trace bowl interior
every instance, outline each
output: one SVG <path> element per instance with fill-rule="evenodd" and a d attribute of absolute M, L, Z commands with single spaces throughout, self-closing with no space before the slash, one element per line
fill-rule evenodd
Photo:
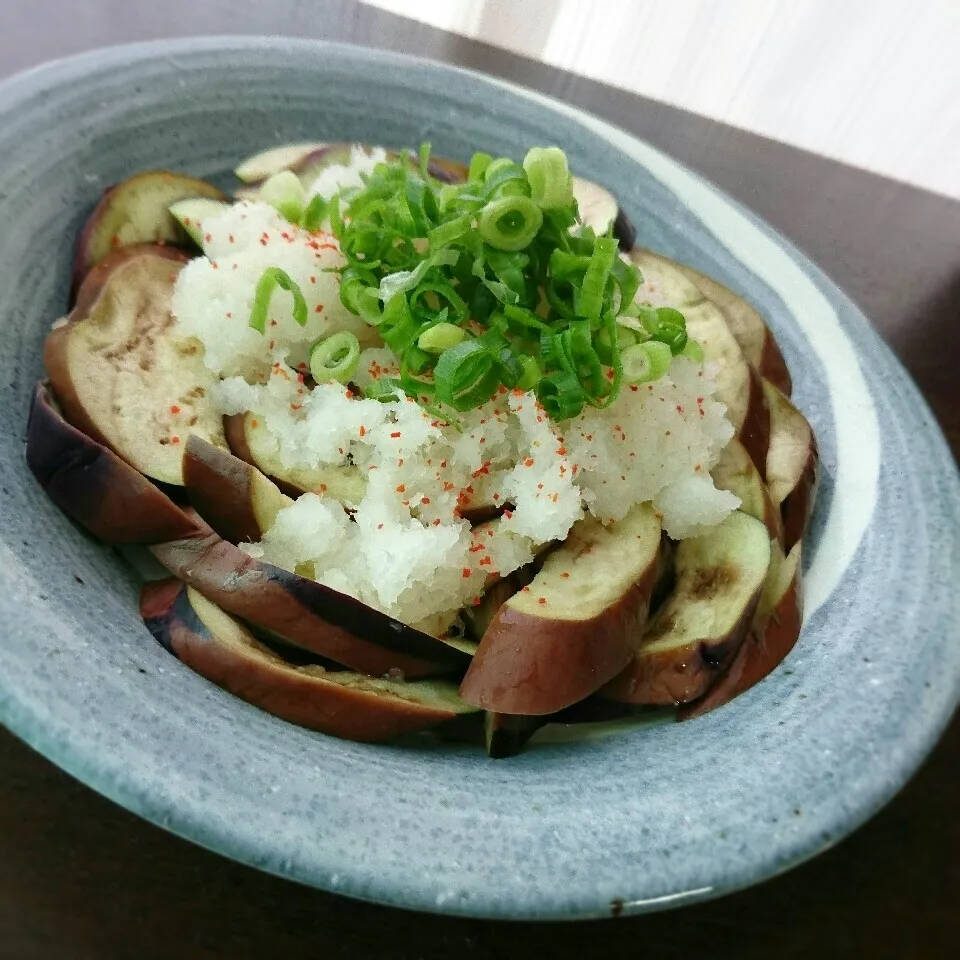
<path fill-rule="evenodd" d="M 0 536 L 0 716 L 11 729 L 89 785 L 164 826 L 229 856 L 328 889 L 425 910 L 518 917 L 603 915 L 615 902 L 639 911 L 740 887 L 807 857 L 859 823 L 900 786 L 932 744 L 956 703 L 960 665 L 957 601 L 948 586 L 958 567 L 957 473 L 917 392 L 853 306 L 817 270 L 764 226 L 685 171 L 622 136 L 479 77 L 427 63 L 357 49 L 287 41 L 223 40 L 152 44 L 75 58 L 10 82 L 0 94 L 0 370 L 0 474 L 4 522 Z M 399 146 L 431 142 L 435 153 L 465 159 L 476 148 L 520 157 L 533 144 L 556 143 L 568 150 L 573 168 L 612 188 L 637 225 L 640 243 L 696 265 L 747 294 L 771 323 L 794 375 L 796 401 L 814 422 L 823 455 L 824 483 L 805 558 L 819 592 L 799 645 L 780 670 L 733 704 L 688 724 L 638 727 L 603 737 L 548 744 L 510 761 L 491 762 L 472 748 L 426 744 L 374 747 L 339 741 L 287 725 L 227 695 L 180 665 L 150 638 L 136 613 L 139 578 L 120 556 L 80 532 L 49 503 L 26 469 L 22 452 L 28 400 L 48 325 L 64 311 L 74 236 L 103 187 L 139 170 L 166 166 L 229 185 L 232 165 L 257 149 L 297 139 L 352 140 Z M 851 351 L 854 394 L 838 394 L 838 373 L 822 360 L 824 341 Z M 843 518 L 856 515 L 855 496 L 867 504 L 859 536 L 843 530 Z M 843 565 L 823 555 L 847 547 Z"/>

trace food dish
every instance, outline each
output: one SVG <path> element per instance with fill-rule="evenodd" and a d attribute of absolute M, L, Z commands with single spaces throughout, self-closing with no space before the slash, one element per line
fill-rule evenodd
<path fill-rule="evenodd" d="M 533 147 L 521 163 L 475 151 L 468 165 L 374 146 L 314 143 L 269 149 L 237 166 L 240 198 L 233 204 L 213 184 L 167 171 L 140 172 L 106 191 L 77 238 L 71 313 L 55 322 L 43 345 L 49 385 L 38 383 L 27 433 L 27 464 L 62 509 L 109 543 L 143 543 L 176 579 L 145 586 L 140 610 L 155 639 L 204 677 L 284 720 L 352 739 L 383 740 L 430 728 L 447 738 L 485 729 L 489 756 L 513 756 L 539 727 L 657 706 L 682 706 L 689 716 L 731 699 L 774 669 L 800 635 L 800 617 L 780 617 L 778 603 L 802 609 L 799 552 L 815 498 L 820 463 L 808 421 L 760 370 L 766 363 L 789 392 L 789 375 L 775 341 L 760 317 L 734 331 L 725 314 L 751 315 L 749 306 L 714 280 L 694 280 L 667 259 L 627 246 L 635 231 L 610 193 L 571 174 L 562 149 Z M 78 445 L 111 469 L 92 476 L 76 470 Z M 757 367 L 744 356 L 757 340 L 765 344 Z M 725 313 L 701 291 L 710 284 L 727 305 Z M 114 530 L 119 501 L 127 524 Z"/>
<path fill-rule="evenodd" d="M 916 391 L 861 315 L 812 264 L 742 209 L 653 150 L 591 119 L 487 80 L 402 58 L 290 41 L 204 41 L 103 52 L 46 69 L 3 88 L 0 131 L 2 214 L 21 229 L 0 239 L 0 313 L 15 320 L 3 346 L 5 396 L 3 483 L 8 491 L 3 536 L 1 716 L 10 728 L 76 776 L 151 820 L 229 856 L 323 888 L 418 909 L 504 917 L 574 917 L 643 911 L 711 896 L 760 880 L 813 854 L 862 822 L 902 784 L 932 745 L 958 700 L 957 599 L 953 590 L 958 492 L 955 467 Z M 775 681 L 760 683 L 731 707 L 695 720 L 545 747 L 495 765 L 468 748 L 404 749 L 326 741 L 247 707 L 184 669 L 171 684 L 171 658 L 160 646 L 115 640 L 136 635 L 137 583 L 127 566 L 64 521 L 24 468 L 21 432 L 43 336 L 64 295 L 72 235 L 105 184 L 160 163 L 207 178 L 233 163 L 238 123 L 257 143 L 304 138 L 320 124 L 344 138 L 401 142 L 413 123 L 446 155 L 465 156 L 476 141 L 519 156 L 530 142 L 561 142 L 575 167 L 621 193 L 645 247 L 698 267 L 751 299 L 771 322 L 820 443 L 824 477 L 805 556 L 807 596 L 805 637 Z"/>

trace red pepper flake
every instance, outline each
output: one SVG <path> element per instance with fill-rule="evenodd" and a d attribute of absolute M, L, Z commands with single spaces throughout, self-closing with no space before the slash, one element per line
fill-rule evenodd
<path fill-rule="evenodd" d="M 569 572 L 564 571 L 560 574 L 561 578 L 568 579 L 570 576 Z"/>
<path fill-rule="evenodd" d="M 322 304 L 318 304 L 315 308 L 315 313 L 320 314 L 324 311 L 324 305 Z"/>
<path fill-rule="evenodd" d="M 259 427 L 259 421 L 256 419 L 252 419 L 251 422 L 251 427 L 255 428 Z"/>
<path fill-rule="evenodd" d="M 175 445 L 180 443 L 180 437 L 175 435 L 170 437 L 170 443 Z"/>
<path fill-rule="evenodd" d="M 365 426 L 361 425 L 359 428 L 359 435 L 361 438 L 365 436 L 366 432 Z"/>
<path fill-rule="evenodd" d="M 632 392 L 637 392 L 639 388 L 637 385 L 632 385 L 629 387 Z"/>
<path fill-rule="evenodd" d="M 584 437 L 588 442 L 592 442 L 593 440 L 593 435 L 591 434 L 586 434 L 588 435 L 584 435 Z"/>
<path fill-rule="evenodd" d="M 303 405 L 299 403 L 291 403 L 290 406 L 291 410 L 296 411 L 302 408 Z"/>
<path fill-rule="evenodd" d="M 430 501 L 429 497 L 424 496 L 423 498 L 422 496 L 420 502 L 423 504 L 430 504 L 431 501 Z"/>
<path fill-rule="evenodd" d="M 110 241 L 111 247 L 115 248 L 119 248 L 121 243 L 118 235 L 112 236 Z"/>
<path fill-rule="evenodd" d="M 391 438 L 397 438 L 401 437 L 401 432 L 399 431 L 395 431 L 390 434 Z"/>
<path fill-rule="evenodd" d="M 611 369 L 607 371 L 606 376 L 608 380 L 613 381 L 615 378 L 615 373 L 613 369 Z"/>
<path fill-rule="evenodd" d="M 683 406 L 678 404 L 676 407 L 676 409 L 679 414 L 683 414 L 684 410 Z"/>
<path fill-rule="evenodd" d="M 513 514 L 513 512 L 509 510 L 504 510 L 504 517 L 508 519 L 512 518 Z M 492 531 L 490 531 L 490 535 L 493 536 Z"/>
<path fill-rule="evenodd" d="M 396 492 L 400 493 L 404 493 L 406 488 L 405 489 L 405 485 L 401 483 L 396 488 Z"/>
<path fill-rule="evenodd" d="M 383 529 L 384 524 L 381 521 L 379 524 L 378 522 L 377 528 L 378 530 Z"/>
<path fill-rule="evenodd" d="M 443 469 L 447 467 L 447 461 L 443 460 L 440 465 L 441 469 Z"/>
<path fill-rule="evenodd" d="M 518 388 L 514 388 L 512 392 L 514 397 L 520 397 L 524 396 L 524 391 L 523 391 Z"/>
<path fill-rule="evenodd" d="M 441 525 L 441 521 L 438 517 L 433 520 L 433 526 L 437 526 Z"/>
<path fill-rule="evenodd" d="M 489 555 L 484 557 L 479 560 L 479 565 L 483 566 L 484 565 L 492 565 L 492 559 Z"/>
<path fill-rule="evenodd" d="M 275 319 L 271 319 L 270 321 L 270 325 L 271 327 L 275 327 L 278 325 L 278 321 Z"/>
<path fill-rule="evenodd" d="M 482 543 L 477 543 L 469 547 L 469 552 L 473 553 L 485 551 L 485 545 Z"/>
<path fill-rule="evenodd" d="M 181 412 L 181 408 L 177 405 L 171 405 L 170 412 L 175 415 L 179 414 Z"/>
<path fill-rule="evenodd" d="M 467 579 L 471 576 L 471 571 L 469 567 L 462 567 L 462 578 Z"/>
<path fill-rule="evenodd" d="M 321 493 L 325 493 L 328 489 L 326 484 L 322 483 L 321 483 L 319 487 L 319 489 Z"/>
<path fill-rule="evenodd" d="M 525 467 L 532 467 L 535 462 L 534 458 L 527 457 L 523 462 Z"/>
<path fill-rule="evenodd" d="M 558 493 L 555 492 L 549 496 L 549 498 L 554 504 L 558 503 L 559 497 Z"/>
<path fill-rule="evenodd" d="M 456 488 L 454 484 L 450 482 L 444 482 L 443 489 L 446 493 Z"/>
<path fill-rule="evenodd" d="M 557 455 L 561 456 L 565 456 L 567 454 L 567 450 L 565 446 L 559 446 L 556 451 Z"/>
<path fill-rule="evenodd" d="M 538 598 L 538 604 L 542 605 L 546 605 L 547 603 L 547 598 L 546 598 L 542 596 Z"/>

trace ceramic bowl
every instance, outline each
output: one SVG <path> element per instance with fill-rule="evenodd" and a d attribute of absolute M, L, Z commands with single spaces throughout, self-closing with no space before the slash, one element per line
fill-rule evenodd
<path fill-rule="evenodd" d="M 432 63 L 362 49 L 288 40 L 208 39 L 114 48 L 46 66 L 0 85 L 0 508 L 0 721 L 52 761 L 113 800 L 181 836 L 263 870 L 342 894 L 421 910 L 513 918 L 569 918 L 640 912 L 714 896 L 759 881 L 812 856 L 862 823 L 900 788 L 931 748 L 957 703 L 960 686 L 960 487 L 954 462 L 915 387 L 854 305 L 813 264 L 756 217 L 663 154 L 575 110 L 480 76 Z M 520 157 L 532 144 L 557 143 L 569 152 L 572 167 L 610 187 L 637 225 L 641 244 L 698 267 L 747 295 L 768 319 L 795 378 L 795 401 L 810 417 L 820 442 L 825 477 L 807 546 L 807 613 L 801 640 L 781 669 L 731 704 L 692 722 L 657 724 L 539 746 L 510 761 L 489 761 L 477 748 L 437 745 L 365 746 L 301 730 L 246 705 L 184 668 L 149 637 L 137 614 L 138 577 L 118 555 L 79 531 L 47 500 L 25 466 L 23 441 L 30 387 L 41 371 L 40 348 L 49 325 L 64 309 L 74 235 L 103 187 L 133 172 L 162 165 L 224 182 L 236 160 L 270 144 L 307 139 L 352 140 L 407 146 L 430 140 L 437 154 L 465 158 L 476 148 Z"/>

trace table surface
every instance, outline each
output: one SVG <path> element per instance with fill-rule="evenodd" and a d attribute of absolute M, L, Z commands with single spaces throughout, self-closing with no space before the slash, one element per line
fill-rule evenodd
<path fill-rule="evenodd" d="M 643 951 L 644 957 L 831 958 L 932 958 L 960 955 L 960 819 L 955 815 L 960 783 L 960 719 L 955 721 L 919 773 L 883 811 L 840 845 L 781 877 L 719 900 L 666 913 L 624 920 L 566 924 L 515 924 L 430 917 L 354 902 L 282 881 L 221 858 L 147 824 L 74 781 L 3 731 L 0 741 L 0 958 L 240 957 L 418 958 L 580 957 Z M 699 171 L 767 219 L 824 268 L 862 307 L 914 376 L 960 455 L 960 204 L 458 37 L 344 0 L 276 0 L 269 4 L 247 0 L 166 0 L 161 4 L 99 0 L 3 0 L 0 4 L 0 77 L 52 58 L 107 44 L 190 34 L 282 33 L 388 47 L 493 73 L 580 106 L 633 132 Z"/>

